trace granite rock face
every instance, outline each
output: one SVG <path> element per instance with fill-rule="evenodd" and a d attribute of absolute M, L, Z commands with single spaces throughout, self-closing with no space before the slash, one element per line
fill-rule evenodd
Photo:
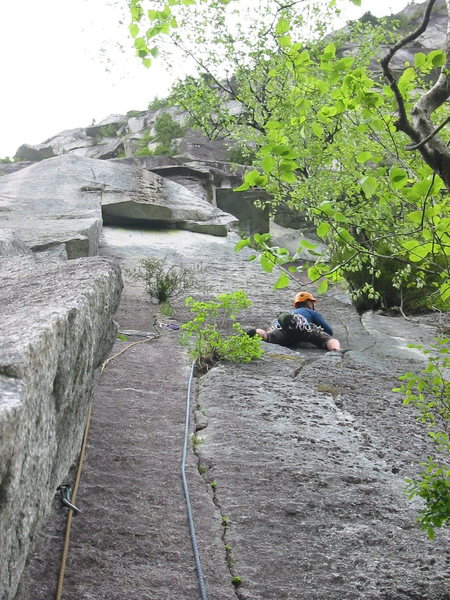
<path fill-rule="evenodd" d="M 112 318 L 118 306 L 121 289 L 120 269 L 108 260 L 92 257 L 97 251 L 102 223 L 100 199 L 80 189 L 92 171 L 73 168 L 78 157 L 63 156 L 36 163 L 0 179 L 0 208 L 2 215 L 0 230 L 0 570 L 0 596 L 3 600 L 13 598 L 27 557 L 42 523 L 50 509 L 56 490 L 78 454 L 88 407 L 97 379 L 99 366 L 114 344 L 116 326 Z"/>
<path fill-rule="evenodd" d="M 59 485 L 67 473 L 79 450 L 88 407 L 101 363 L 106 358 L 115 338 L 116 326 L 112 318 L 120 299 L 121 283 L 119 269 L 105 258 L 87 258 L 62 262 L 35 262 L 31 255 L 1 257 L 0 314 L 0 488 L 0 599 L 13 598 L 28 553 Z"/>
<path fill-rule="evenodd" d="M 77 156 L 65 155 L 59 157 L 42 161 L 0 178 L 0 210 L 2 214 L 0 229 L 14 230 L 27 246 L 35 252 L 45 252 L 51 250 L 66 258 L 73 258 L 96 255 L 102 221 L 99 197 L 84 192 L 83 187 L 92 177 L 89 165 L 81 163 Z"/>
<path fill-rule="evenodd" d="M 81 157 L 73 154 L 68 154 L 36 163 L 25 169 L 0 178 L 0 208 L 4 214 L 2 225 L 21 233 L 20 237 L 35 251 L 43 251 L 56 246 L 63 246 L 68 258 L 95 255 L 103 217 L 107 222 L 122 223 L 155 223 L 219 235 L 227 235 L 228 230 L 237 220 L 196 195 L 184 186 L 163 178 L 137 165 Z"/>
<path fill-rule="evenodd" d="M 440 530 L 431 541 L 414 521 L 420 502 L 411 503 L 404 492 L 405 478 L 414 476 L 431 448 L 424 426 L 416 421 L 413 408 L 402 406 L 402 396 L 392 391 L 402 373 L 423 369 L 425 357 L 408 343 L 429 344 L 450 322 L 450 314 L 421 315 L 414 322 L 372 312 L 360 316 L 342 289 L 333 288 L 319 298 L 318 308 L 348 352 L 340 356 L 306 344 L 293 350 L 265 343 L 262 359 L 244 365 L 222 361 L 195 382 L 190 431 L 200 442 L 189 449 L 187 471 L 195 524 L 208 595 L 211 600 L 449 600 L 448 563 L 449 529 Z M 162 336 L 127 353 L 109 366 L 96 390 L 96 409 L 79 499 L 89 518 L 77 520 L 63 594 L 69 598 L 103 599 L 134 598 L 189 600 L 199 597 L 193 581 L 194 566 L 179 472 L 188 372 L 175 330 L 157 327 Z M 256 262 L 246 260 L 253 250 L 234 251 L 237 234 L 221 238 L 184 231 L 127 231 L 105 226 L 100 250 L 130 269 L 144 256 L 165 257 L 172 264 L 198 265 L 207 256 L 208 296 L 243 289 L 254 304 L 237 316 L 244 327 L 268 324 L 279 312 L 291 308 L 295 288 L 273 289 L 278 273 L 264 273 Z M 24 577 L 26 593 L 16 599 L 52 598 L 52 583 L 58 570 L 57 547 L 62 548 L 61 510 L 57 501 L 32 569 Z M 147 331 L 156 307 L 144 299 L 144 291 L 125 276 L 125 291 L 117 318 L 122 328 Z M 173 318 L 180 324 L 192 317 L 180 297 Z M 202 282 L 192 290 L 197 299 L 206 297 Z M 241 585 L 235 591 L 231 577 L 241 577 Z M 128 344 L 118 339 L 117 352 Z M 108 490 L 107 502 L 99 490 Z"/>

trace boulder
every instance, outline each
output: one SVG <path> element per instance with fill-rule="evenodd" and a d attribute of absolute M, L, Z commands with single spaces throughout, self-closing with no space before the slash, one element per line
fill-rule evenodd
<path fill-rule="evenodd" d="M 14 230 L 29 248 L 37 252 L 57 247 L 58 251 L 65 253 L 67 258 L 74 258 L 96 254 L 101 227 L 101 193 L 93 194 L 89 187 L 92 177 L 89 159 L 82 159 L 73 155 L 64 155 L 59 157 L 38 162 L 26 168 L 0 178 L 0 210 L 2 214 L 0 229 Z"/>
<path fill-rule="evenodd" d="M 112 316 L 117 309 L 121 287 L 120 270 L 105 258 L 87 258 L 57 263 L 36 263 L 14 236 L 2 233 L 11 254 L 24 254 L 0 258 L 0 335 L 2 342 L 0 350 L 0 515 L 0 598 L 13 598 L 29 551 L 44 519 L 48 513 L 57 487 L 66 475 L 79 450 L 88 408 L 100 366 L 111 349 L 117 331 Z"/>

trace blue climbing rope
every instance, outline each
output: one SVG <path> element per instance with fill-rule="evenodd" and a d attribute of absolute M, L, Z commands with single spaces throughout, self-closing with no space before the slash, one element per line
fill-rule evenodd
<path fill-rule="evenodd" d="M 189 429 L 190 404 L 191 392 L 195 363 L 193 362 L 192 365 L 188 385 L 186 404 L 185 427 L 184 443 L 182 459 L 181 472 L 183 484 L 183 488 L 186 504 L 190 533 L 194 555 L 200 591 L 201 600 L 208 600 L 207 597 L 206 588 L 201 563 L 195 530 L 194 522 L 192 512 L 192 506 L 190 501 L 187 478 L 186 477 L 186 461 L 188 445 Z"/>

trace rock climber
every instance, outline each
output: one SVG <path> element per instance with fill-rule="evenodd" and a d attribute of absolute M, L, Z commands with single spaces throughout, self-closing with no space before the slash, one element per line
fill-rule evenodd
<path fill-rule="evenodd" d="M 251 337 L 258 335 L 266 342 L 286 346 L 293 346 L 299 342 L 309 342 L 321 348 L 331 351 L 340 351 L 341 349 L 339 340 L 333 336 L 333 330 L 320 313 L 315 310 L 315 305 L 317 301 L 311 293 L 304 291 L 297 293 L 293 301 L 294 306 L 294 310 L 279 314 L 276 320 L 274 320 L 267 330 L 257 328 L 248 330 L 246 333 Z"/>

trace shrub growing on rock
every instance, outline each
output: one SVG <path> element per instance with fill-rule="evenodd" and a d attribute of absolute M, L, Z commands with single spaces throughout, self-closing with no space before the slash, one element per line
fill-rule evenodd
<path fill-rule="evenodd" d="M 236 316 L 239 311 L 251 307 L 251 302 L 243 291 L 239 290 L 235 292 L 220 294 L 214 299 L 207 301 L 197 301 L 190 297 L 186 299 L 186 305 L 195 316 L 192 320 L 182 325 L 182 329 L 184 333 L 184 344 L 193 338 L 194 344 L 190 350 L 190 355 L 196 362 L 198 368 L 202 371 L 206 371 L 222 359 L 234 362 L 248 362 L 261 356 L 263 352 L 258 337 L 252 338 L 246 335 L 240 324 L 236 320 Z"/>
<path fill-rule="evenodd" d="M 139 261 L 139 267 L 127 273 L 134 279 L 143 282 L 146 292 L 150 297 L 155 299 L 161 304 L 167 304 L 172 299 L 180 295 L 194 286 L 202 270 L 201 266 L 191 268 L 177 265 L 170 265 L 166 259 L 161 259 L 154 257 L 148 257 Z"/>
<path fill-rule="evenodd" d="M 420 374 L 407 373 L 400 378 L 403 382 L 400 388 L 394 389 L 405 396 L 403 404 L 414 406 L 417 412 L 417 420 L 424 424 L 435 448 L 434 456 L 429 456 L 422 464 L 423 470 L 417 476 L 407 479 L 406 491 L 411 499 L 417 496 L 425 501 L 425 507 L 420 509 L 417 519 L 422 529 L 427 531 L 429 538 L 434 538 L 436 528 L 450 525 L 450 439 L 448 431 L 448 425 L 450 421 L 450 353 L 449 349 L 450 339 L 441 338 L 432 349 L 425 349 L 421 346 L 411 346 L 419 349 L 427 356 L 428 364 Z"/>

